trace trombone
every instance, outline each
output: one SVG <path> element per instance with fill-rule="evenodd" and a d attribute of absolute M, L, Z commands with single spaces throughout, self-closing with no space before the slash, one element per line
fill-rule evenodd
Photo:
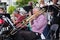
<path fill-rule="evenodd" d="M 21 26 L 23 25 L 27 25 L 27 23 L 31 20 L 32 20 L 39 15 L 45 12 L 45 9 L 43 7 L 40 11 L 39 9 L 39 12 L 36 13 L 30 17 L 27 18 L 29 19 L 24 19 L 23 21 L 24 23 L 23 22 Z M 9 34 L 13 35 L 17 32 L 23 28 L 25 27 L 20 27 L 22 28 L 18 27 L 20 28 L 16 28 L 18 29 L 14 31 Z"/>

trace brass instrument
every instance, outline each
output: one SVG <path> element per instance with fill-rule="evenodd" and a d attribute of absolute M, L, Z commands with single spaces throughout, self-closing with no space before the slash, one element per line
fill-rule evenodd
<path fill-rule="evenodd" d="M 54 6 L 53 7 L 57 10 L 60 11 L 60 5 L 56 5 L 54 4 Z M 55 6 L 57 6 L 55 7 Z M 57 7 L 57 8 L 56 7 Z"/>
<path fill-rule="evenodd" d="M 27 18 L 22 21 L 22 25 L 20 26 L 24 25 L 28 25 L 27 24 L 31 19 L 31 21 L 35 19 L 33 18 L 35 18 L 46 11 L 45 10 L 44 8 L 40 10 L 36 13 L 30 17 Z M 18 22 L 18 24 L 19 24 L 19 23 Z M 20 22 L 20 24 L 21 24 L 21 23 Z"/>
<path fill-rule="evenodd" d="M 36 17 L 41 14 L 45 12 L 45 9 L 44 8 L 42 9 L 38 12 L 33 15 L 27 19 L 26 20 L 27 22 L 34 19 Z"/>
<path fill-rule="evenodd" d="M 45 9 L 41 9 L 41 10 L 33 15 L 27 19 L 22 20 L 25 22 L 23 23 L 22 24 L 22 25 L 20 26 L 25 25 L 31 20 L 32 20 L 39 15 L 45 12 Z M 23 29 L 21 28 L 25 28 L 23 27 L 19 28 L 21 27 L 17 28 L 17 30 L 14 30 L 16 31 L 9 33 L 13 35 L 17 32 L 17 31 Z"/>

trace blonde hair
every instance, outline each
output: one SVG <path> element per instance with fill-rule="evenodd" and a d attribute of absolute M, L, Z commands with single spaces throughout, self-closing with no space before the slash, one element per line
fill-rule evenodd
<path fill-rule="evenodd" d="M 39 0 L 39 4 L 44 4 L 44 0 Z"/>

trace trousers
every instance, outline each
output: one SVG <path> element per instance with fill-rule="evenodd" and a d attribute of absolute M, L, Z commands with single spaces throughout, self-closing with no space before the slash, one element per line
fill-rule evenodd
<path fill-rule="evenodd" d="M 16 33 L 13 37 L 13 40 L 36 40 L 36 34 L 34 32 L 30 31 L 28 31 L 20 30 L 20 31 Z"/>

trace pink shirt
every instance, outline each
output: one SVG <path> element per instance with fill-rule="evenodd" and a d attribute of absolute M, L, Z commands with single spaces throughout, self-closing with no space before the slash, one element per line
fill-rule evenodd
<path fill-rule="evenodd" d="M 44 15 L 40 15 L 38 18 L 33 21 L 32 27 L 32 31 L 35 32 L 42 33 L 47 24 L 47 20 L 45 16 Z"/>

